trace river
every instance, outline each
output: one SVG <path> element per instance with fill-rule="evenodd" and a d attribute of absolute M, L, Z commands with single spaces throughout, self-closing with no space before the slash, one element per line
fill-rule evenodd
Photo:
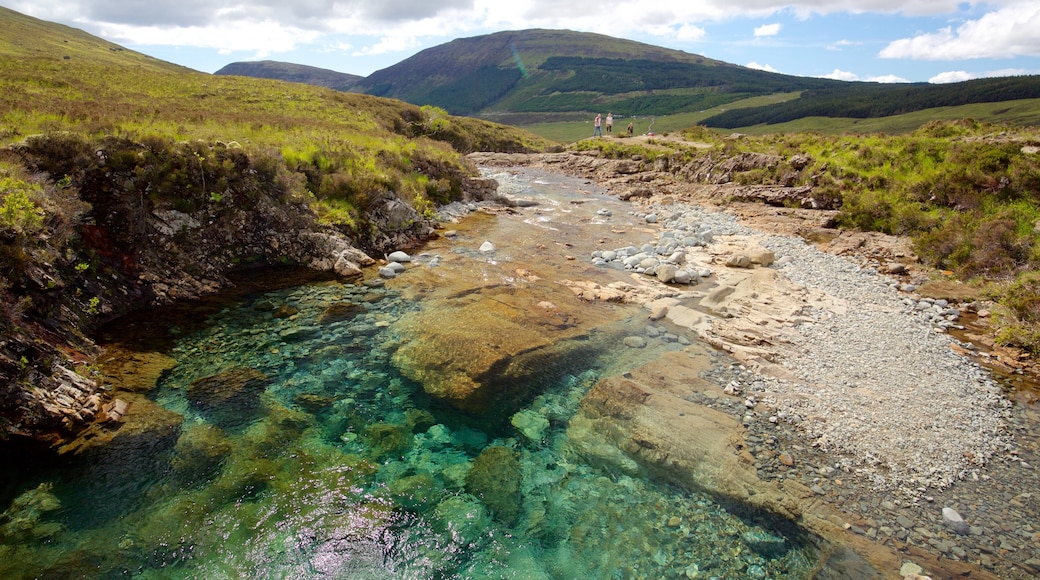
<path fill-rule="evenodd" d="M 418 252 L 398 277 L 383 282 L 373 270 L 360 281 L 321 280 L 252 288 L 222 299 L 131 317 L 106 329 L 104 337 L 115 356 L 104 360 L 100 370 L 145 367 L 145 361 L 162 360 L 155 384 L 133 386 L 155 406 L 153 427 L 96 450 L 45 462 L 24 455 L 7 459 L 0 520 L 0 576 L 7 578 L 63 577 L 242 578 L 798 578 L 810 576 L 818 557 L 809 543 L 782 535 L 766 521 L 741 518 L 704 493 L 672 487 L 625 458 L 623 450 L 588 452 L 571 420 L 589 389 L 603 378 L 625 373 L 668 352 L 693 349 L 722 366 L 730 362 L 664 322 L 650 322 L 639 307 L 605 303 L 580 303 L 559 279 L 594 279 L 603 284 L 626 280 L 625 271 L 590 265 L 589 254 L 652 238 L 652 226 L 629 213 L 630 208 L 579 179 L 528 172 L 499 176 L 520 197 L 536 200 L 539 205 L 492 215 L 474 212 Z M 506 348 L 540 307 L 563 321 L 552 328 L 581 348 L 535 369 L 494 414 L 466 412 L 430 397 L 405 361 L 425 331 L 488 329 L 473 336 Z M 513 327 L 487 323 L 489 318 L 517 316 Z M 462 345 L 454 357 L 479 356 Z M 496 249 L 479 251 L 485 241 Z"/>

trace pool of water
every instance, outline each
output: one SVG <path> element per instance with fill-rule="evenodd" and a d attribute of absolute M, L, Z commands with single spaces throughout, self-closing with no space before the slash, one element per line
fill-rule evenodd
<path fill-rule="evenodd" d="M 155 313 L 151 328 L 165 339 L 140 349 L 159 349 L 174 361 L 147 396 L 178 419 L 173 433 L 139 437 L 111 452 L 43 464 L 22 458 L 3 487 L 6 510 L 0 518 L 0 577 L 236 578 L 797 578 L 811 576 L 816 556 L 810 546 L 732 514 L 706 495 L 669 486 L 632 467 L 587 462 L 566 428 L 585 394 L 599 379 L 690 343 L 631 308 L 610 305 L 594 319 L 604 331 L 583 334 L 587 356 L 548 368 L 526 392 L 533 393 L 500 416 L 465 413 L 439 402 L 399 371 L 392 358 L 406 339 L 395 324 L 410 313 L 437 306 L 442 277 L 451 277 L 453 294 L 468 273 L 487 287 L 514 275 L 519 266 L 505 252 L 489 257 L 464 250 L 489 237 L 526 260 L 522 268 L 587 268 L 581 261 L 521 249 L 519 240 L 537 227 L 555 232 L 542 245 L 584 252 L 602 242 L 604 227 L 583 234 L 582 224 L 595 224 L 594 209 L 613 202 L 588 192 L 580 182 L 551 183 L 517 175 L 516 188 L 548 198 L 542 211 L 461 225 L 454 243 L 433 244 L 415 279 L 386 283 L 323 281 L 236 296 L 234 301 L 197 310 L 180 310 L 172 320 Z M 619 335 L 648 336 L 647 347 L 633 353 L 616 343 Z M 135 338 L 129 326 L 111 331 L 125 340 Z M 612 231 L 629 230 L 632 224 L 612 224 Z"/>

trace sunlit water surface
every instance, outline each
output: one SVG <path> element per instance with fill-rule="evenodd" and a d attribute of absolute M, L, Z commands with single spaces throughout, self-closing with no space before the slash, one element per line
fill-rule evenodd
<path fill-rule="evenodd" d="M 406 275 L 384 289 L 360 283 L 322 282 L 245 295 L 202 319 L 159 321 L 176 338 L 163 347 L 177 363 L 148 395 L 159 405 L 184 417 L 175 445 L 142 443 L 139 449 L 101 456 L 89 465 L 24 463 L 12 470 L 3 489 L 9 507 L 0 520 L 0 577 L 290 578 L 772 578 L 809 576 L 815 558 L 810 548 L 728 513 L 709 497 L 587 462 L 571 446 L 565 429 L 587 391 L 604 376 L 638 363 L 605 333 L 594 358 L 556 372 L 517 413 L 544 418 L 537 440 L 519 432 L 509 417 L 470 417 L 431 401 L 420 386 L 400 374 L 389 360 L 401 341 L 392 324 L 405 312 L 426 307 L 407 287 Z M 511 179 L 520 192 L 547 199 L 543 212 L 485 220 L 469 230 L 462 224 L 454 247 L 476 247 L 485 236 L 510 244 L 535 228 L 572 229 L 574 253 L 589 251 L 608 228 L 632 230 L 632 223 L 605 225 L 592 212 L 604 206 L 623 214 L 624 206 L 591 192 L 578 181 L 520 176 Z M 643 312 L 616 306 L 611 325 L 652 339 L 639 356 L 646 357 L 686 346 L 665 328 L 649 327 Z M 234 371 L 254 396 L 230 396 L 222 405 L 194 403 L 188 393 L 193 381 Z M 488 257 L 434 243 L 427 260 L 442 257 L 446 267 L 494 267 Z M 318 324 L 330 305 L 345 302 L 362 305 L 356 314 Z M 571 267 L 586 268 L 586 252 Z M 528 260 L 554 260 L 533 251 Z"/>

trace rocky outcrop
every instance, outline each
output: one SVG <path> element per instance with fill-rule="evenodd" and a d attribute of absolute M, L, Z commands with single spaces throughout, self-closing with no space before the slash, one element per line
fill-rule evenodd
<path fill-rule="evenodd" d="M 0 152 L 42 176 L 63 177 L 67 183 L 48 192 L 54 204 L 63 204 L 43 235 L 15 239 L 18 272 L 5 286 L 4 300 L 19 305 L 0 310 L 0 426 L 7 434 L 63 442 L 95 421 L 114 421 L 105 408 L 108 401 L 93 363 L 99 353 L 88 336 L 99 324 L 135 310 L 210 295 L 233 287 L 232 273 L 245 268 L 292 264 L 344 277 L 357 276 L 376 261 L 369 256 L 416 245 L 434 235 L 433 222 L 391 191 L 371 196 L 361 220 L 365 227 L 350 233 L 320 223 L 309 201 L 266 159 L 252 159 L 235 143 L 139 143 L 111 137 L 92 142 L 71 135 L 36 136 Z M 455 195 L 479 200 L 493 194 L 494 180 L 467 177 L 472 168 L 464 164 L 425 167 L 431 178 L 451 183 Z M 0 242 L 5 247 L 13 241 L 4 237 Z"/>

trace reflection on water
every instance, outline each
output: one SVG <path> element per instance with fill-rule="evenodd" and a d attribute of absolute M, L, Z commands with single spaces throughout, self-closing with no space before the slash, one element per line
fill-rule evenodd
<path fill-rule="evenodd" d="M 589 463 L 577 452 L 580 429 L 566 429 L 584 394 L 606 372 L 621 372 L 616 333 L 589 334 L 593 356 L 572 368 L 555 369 L 537 395 L 508 417 L 469 416 L 432 401 L 419 385 L 399 374 L 390 359 L 402 343 L 393 322 L 423 304 L 386 288 L 325 282 L 251 295 L 209 316 L 205 324 L 174 341 L 168 354 L 177 362 L 149 395 L 163 408 L 184 418 L 169 438 L 161 429 L 76 466 L 25 466 L 6 512 L 0 518 L 0 573 L 3 577 L 288 578 L 747 578 L 808 577 L 815 557 L 809 548 L 730 515 L 709 497 L 657 483 L 617 453 L 619 464 Z M 683 346 L 647 324 L 643 315 L 622 311 L 614 324 L 648 338 L 647 356 Z"/>

